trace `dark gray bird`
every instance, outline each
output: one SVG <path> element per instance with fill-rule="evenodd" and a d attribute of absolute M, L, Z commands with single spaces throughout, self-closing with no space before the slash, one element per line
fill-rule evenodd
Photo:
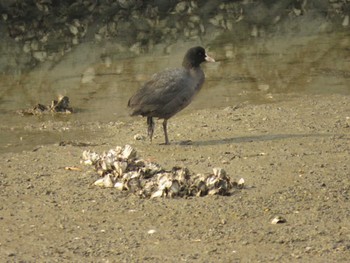
<path fill-rule="evenodd" d="M 140 115 L 147 118 L 148 132 L 151 142 L 155 125 L 153 118 L 156 117 L 160 119 L 164 119 L 163 124 L 165 139 L 165 144 L 169 144 L 167 129 L 167 120 L 190 104 L 193 98 L 200 90 L 204 82 L 205 77 L 200 65 L 203 61 L 215 62 L 215 60 L 207 55 L 204 48 L 198 46 L 192 48 L 187 51 L 184 57 L 181 68 L 167 70 L 154 74 L 151 79 L 142 86 L 136 94 L 129 99 L 128 105 L 132 110 L 131 116 Z"/>

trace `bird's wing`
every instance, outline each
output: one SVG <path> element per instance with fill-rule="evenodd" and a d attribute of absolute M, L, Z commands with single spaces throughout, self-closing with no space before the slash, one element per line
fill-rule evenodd
<path fill-rule="evenodd" d="M 129 100 L 128 106 L 133 109 L 132 115 L 143 115 L 152 114 L 153 111 L 156 117 L 160 111 L 162 115 L 168 115 L 172 113 L 175 113 L 180 110 L 189 103 L 194 93 L 194 86 L 187 72 L 182 69 L 175 70 L 168 70 L 155 74 L 150 81 L 146 82 L 142 88 Z"/>

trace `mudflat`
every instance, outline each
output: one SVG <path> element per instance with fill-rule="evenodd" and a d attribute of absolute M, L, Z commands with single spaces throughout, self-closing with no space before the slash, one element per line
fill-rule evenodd
<path fill-rule="evenodd" d="M 56 144 L 38 145 L 29 151 L 1 153 L 0 175 L 1 179 L 0 227 L 2 231 L 0 241 L 0 258 L 2 262 L 193 262 L 349 262 L 350 251 L 350 97 L 340 95 L 314 95 L 286 96 L 285 101 L 258 105 L 245 104 L 229 107 L 206 110 L 185 111 L 169 120 L 168 132 L 171 145 L 158 145 L 164 141 L 161 122 L 157 123 L 153 144 L 146 140 L 134 140 L 134 134 L 146 134 L 146 119 L 138 118 L 116 123 L 64 123 L 67 129 L 81 130 L 82 135 L 67 141 L 64 129 Z M 142 158 L 152 160 L 169 169 L 176 165 L 187 167 L 194 173 L 210 173 L 214 167 L 223 167 L 232 179 L 245 178 L 245 188 L 234 192 L 231 196 L 213 196 L 182 198 L 165 198 L 143 199 L 129 193 L 110 188 L 102 188 L 92 185 L 98 176 L 91 167 L 80 164 L 82 152 L 87 149 L 99 152 L 130 143 Z M 278 216 L 285 219 L 284 223 L 270 224 Z M 51 120 L 46 129 L 57 129 L 55 122 Z M 191 143 L 180 143 L 189 139 Z"/>

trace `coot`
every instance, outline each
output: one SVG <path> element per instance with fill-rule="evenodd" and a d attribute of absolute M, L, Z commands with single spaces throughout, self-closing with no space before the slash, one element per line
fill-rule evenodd
<path fill-rule="evenodd" d="M 155 124 L 153 118 L 156 117 L 160 119 L 164 119 L 163 124 L 165 139 L 165 144 L 169 144 L 167 132 L 167 120 L 190 104 L 193 98 L 200 90 L 204 82 L 205 77 L 200 65 L 203 61 L 214 62 L 216 61 L 207 55 L 203 47 L 198 46 L 192 48 L 187 51 L 184 57 L 181 68 L 167 70 L 154 74 L 151 79 L 142 86 L 136 94 L 129 99 L 128 105 L 132 110 L 131 116 L 140 115 L 147 117 L 148 135 L 152 141 Z"/>

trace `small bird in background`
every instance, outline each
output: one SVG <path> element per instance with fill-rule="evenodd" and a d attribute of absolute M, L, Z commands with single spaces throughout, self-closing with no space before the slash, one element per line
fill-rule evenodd
<path fill-rule="evenodd" d="M 132 108 L 131 116 L 140 115 L 147 117 L 148 135 L 152 141 L 155 125 L 153 118 L 164 119 L 163 124 L 165 139 L 165 144 L 169 144 L 169 141 L 167 131 L 167 120 L 190 104 L 195 95 L 199 92 L 204 82 L 205 78 L 204 74 L 200 66 L 201 63 L 206 61 L 211 62 L 215 62 L 215 60 L 207 55 L 203 47 L 198 46 L 189 49 L 185 55 L 182 64 L 182 68 L 172 69 L 167 70 L 154 74 L 151 79 L 147 82 L 138 90 L 136 94 L 131 97 L 128 102 L 128 107 Z"/>

